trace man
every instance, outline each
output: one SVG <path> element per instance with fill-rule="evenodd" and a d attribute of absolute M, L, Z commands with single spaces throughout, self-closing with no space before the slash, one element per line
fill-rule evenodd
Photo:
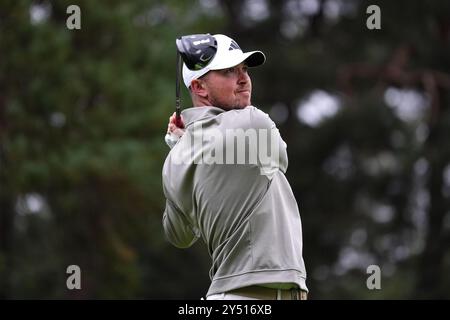
<path fill-rule="evenodd" d="M 287 168 L 286 146 L 274 124 L 268 115 L 251 105 L 252 84 L 248 72 L 248 67 L 255 67 L 265 62 L 265 55 L 259 51 L 243 53 L 235 41 L 224 35 L 213 35 L 216 51 L 211 61 L 200 70 L 192 70 L 183 65 L 183 80 L 191 95 L 193 107 L 182 111 L 183 128 L 177 127 L 174 114 L 169 120 L 168 134 L 172 135 L 173 142 L 167 141 L 172 148 L 166 159 L 163 169 L 163 188 L 167 200 L 163 220 L 164 231 L 169 241 L 176 246 L 182 248 L 191 246 L 200 236 L 204 239 L 212 259 L 212 266 L 210 270 L 211 285 L 207 293 L 207 299 L 306 299 L 306 273 L 302 253 L 302 230 L 298 207 L 290 186 L 284 174 Z"/>

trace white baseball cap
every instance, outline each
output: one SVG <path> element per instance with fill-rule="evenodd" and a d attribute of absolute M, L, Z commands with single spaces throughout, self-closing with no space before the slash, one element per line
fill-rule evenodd
<path fill-rule="evenodd" d="M 229 37 L 221 34 L 213 35 L 217 42 L 217 51 L 214 57 L 208 65 L 202 69 L 198 70 L 190 70 L 183 62 L 183 79 L 186 86 L 189 90 L 192 81 L 201 77 L 211 70 L 219 70 L 233 67 L 245 61 L 249 67 L 255 67 L 263 64 L 266 59 L 264 53 L 260 51 L 252 51 L 244 53 L 235 41 Z"/>

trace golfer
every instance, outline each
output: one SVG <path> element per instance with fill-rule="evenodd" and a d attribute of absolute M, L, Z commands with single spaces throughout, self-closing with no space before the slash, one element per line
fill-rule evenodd
<path fill-rule="evenodd" d="M 296 200 L 285 176 L 288 163 L 286 145 L 274 123 L 268 115 L 251 104 L 252 86 L 249 69 L 263 64 L 266 58 L 261 51 L 243 52 L 237 43 L 226 35 L 213 35 L 189 35 L 182 38 L 186 48 L 203 47 L 193 51 L 198 57 L 198 62 L 184 59 L 183 80 L 190 93 L 193 106 L 181 112 L 182 126 L 175 119 L 175 114 L 170 117 L 166 141 L 171 148 L 163 167 L 163 190 L 167 200 L 163 220 L 163 225 L 166 237 L 175 247 L 188 248 L 201 237 L 205 243 L 212 260 L 210 272 L 211 284 L 206 294 L 206 299 L 217 300 L 259 299 L 270 300 L 303 300 L 307 299 L 306 272 L 302 252 L 302 224 Z"/>

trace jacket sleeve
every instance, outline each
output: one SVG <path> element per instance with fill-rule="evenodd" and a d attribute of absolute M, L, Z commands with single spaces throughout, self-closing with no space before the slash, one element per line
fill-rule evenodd
<path fill-rule="evenodd" d="M 186 217 L 183 212 L 176 207 L 171 201 L 167 199 L 165 211 L 163 215 L 163 225 L 165 234 L 170 243 L 179 248 L 186 248 L 191 246 L 199 237 L 199 233 L 197 228 L 193 227 Z"/>
<path fill-rule="evenodd" d="M 266 175 L 270 180 L 276 170 L 280 170 L 284 173 L 286 172 L 288 165 L 287 146 L 280 134 L 278 129 L 275 124 L 267 114 L 253 106 L 250 112 L 250 117 L 251 127 L 257 130 L 264 130 L 264 132 L 258 132 L 260 140 L 261 138 L 261 133 L 266 133 L 267 137 L 267 148 L 261 148 L 261 141 L 259 140 L 259 157 L 262 161 L 259 163 L 261 174 Z M 271 153 L 269 157 L 267 153 Z"/>

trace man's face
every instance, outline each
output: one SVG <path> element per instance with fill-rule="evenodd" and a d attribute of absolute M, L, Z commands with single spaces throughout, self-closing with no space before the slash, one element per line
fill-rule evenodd
<path fill-rule="evenodd" d="M 251 105 L 251 97 L 252 87 L 251 80 L 248 73 L 248 68 L 244 62 L 236 66 L 227 69 L 217 70 L 213 70 L 207 73 L 203 78 L 208 95 L 208 99 L 212 106 L 216 106 L 225 110 L 237 109 L 241 109 Z"/>

